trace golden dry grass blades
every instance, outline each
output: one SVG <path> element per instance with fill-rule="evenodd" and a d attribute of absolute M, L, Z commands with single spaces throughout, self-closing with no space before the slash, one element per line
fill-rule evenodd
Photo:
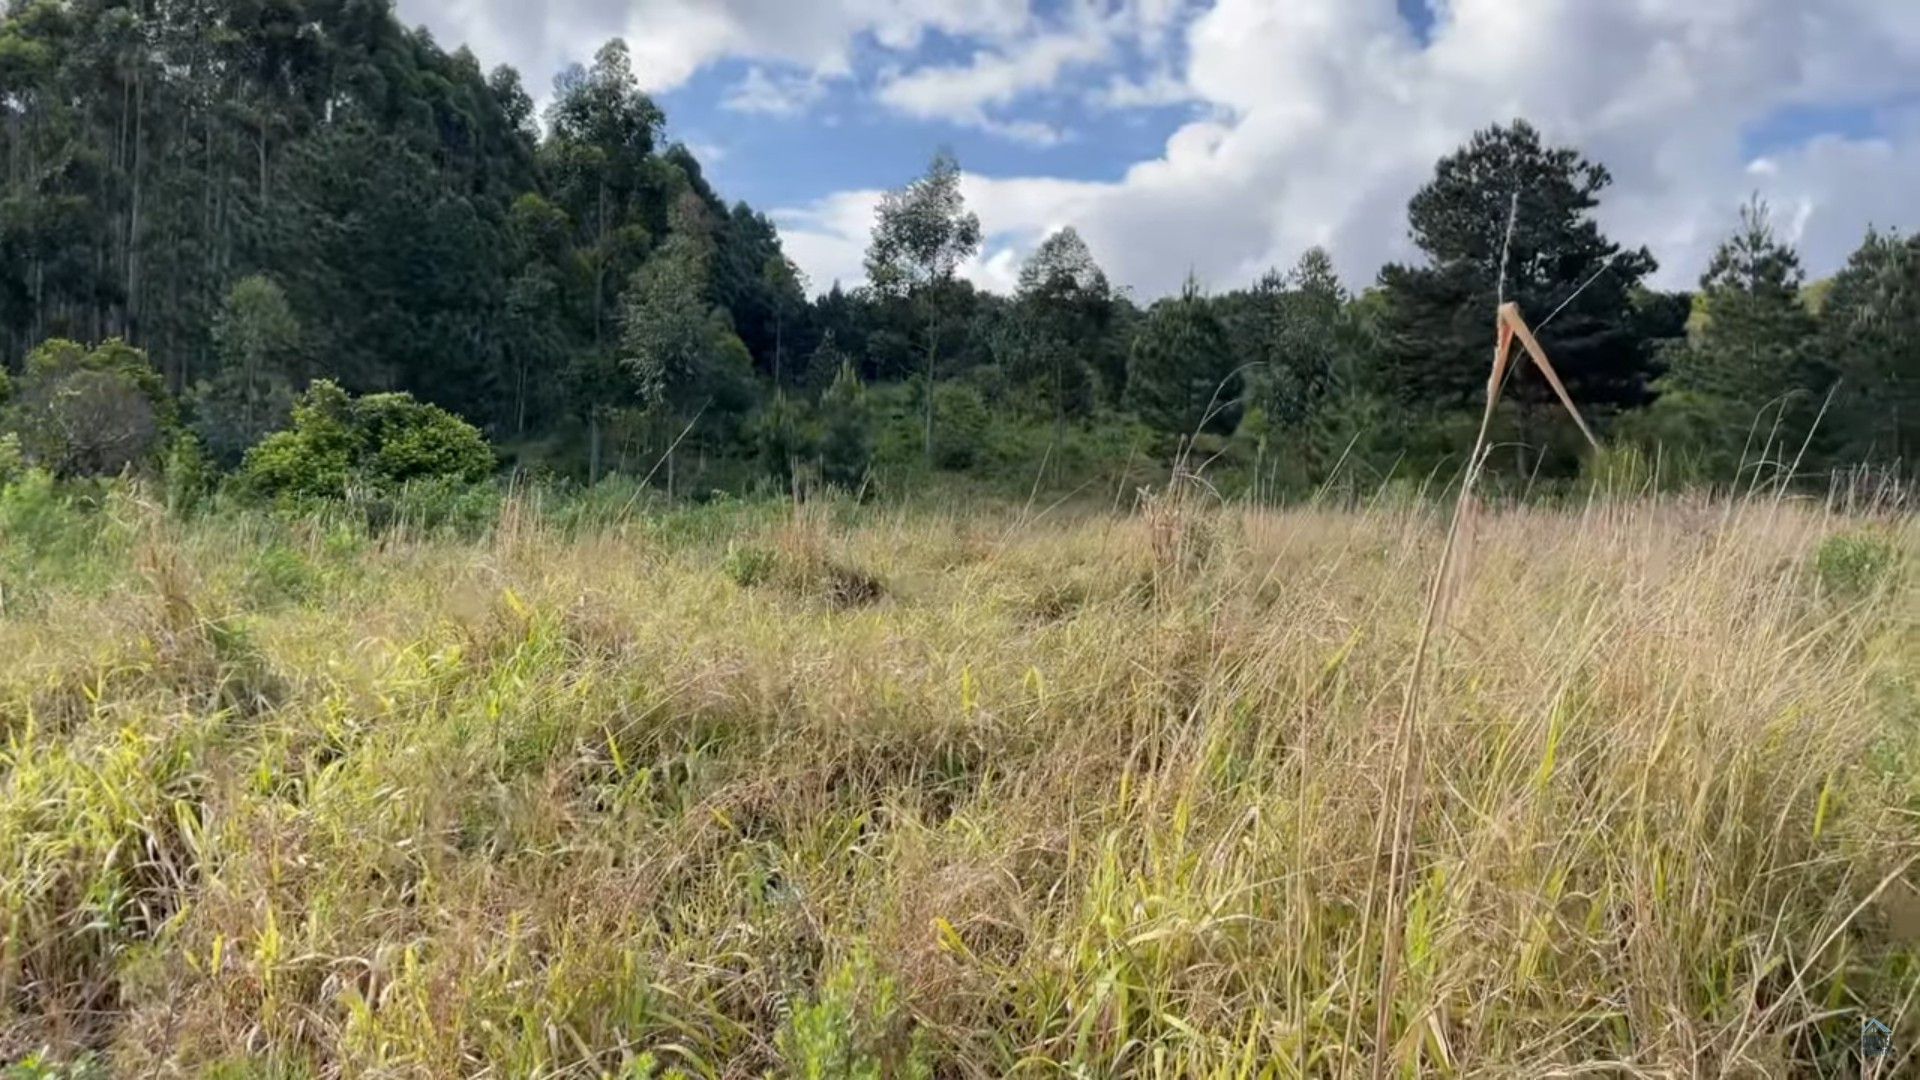
<path fill-rule="evenodd" d="M 1920 664 L 1911 521 L 1833 518 L 1788 504 L 1611 503 L 1482 513 L 1460 558 L 1417 719 L 1423 749 L 1402 902 L 1380 915 L 1388 875 L 1377 856 L 1403 691 L 1446 521 L 1437 510 L 1263 512 L 1163 503 L 1138 516 L 910 513 L 844 506 L 699 512 L 558 529 L 517 504 L 490 540 L 367 535 L 340 523 L 130 519 L 30 577 L 37 600 L 0 624 L 0 1059 L 126 1075 L 330 1076 L 1363 1076 L 1379 1048 L 1402 1075 L 1852 1075 L 1863 1016 L 1894 1027 L 1890 1077 L 1920 1061 Z M 1398 972 L 1389 1001 L 1379 995 L 1382 919 L 1398 920 Z"/>

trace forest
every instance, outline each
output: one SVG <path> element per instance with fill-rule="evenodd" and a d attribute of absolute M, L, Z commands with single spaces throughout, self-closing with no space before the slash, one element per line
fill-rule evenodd
<path fill-rule="evenodd" d="M 1440 162 L 1407 207 L 1417 263 L 1387 266 L 1353 293 L 1321 249 L 1233 289 L 1141 299 L 1114 285 L 1070 226 L 1044 239 L 1008 297 L 979 290 L 958 273 L 983 240 L 946 152 L 888 196 L 878 212 L 863 285 L 804 281 L 766 215 L 717 193 L 685 146 L 662 144 L 665 115 L 639 87 L 621 41 L 560 77 L 542 115 L 519 76 L 401 25 L 385 0 L 10 0 L 0 31 L 4 188 L 0 188 L 0 326 L 12 460 L 65 477 L 179 470 L 258 495 L 333 494 L 426 476 L 508 473 L 590 483 L 614 473 L 695 497 L 811 484 L 912 489 L 939 473 L 1072 488 L 1194 452 L 1233 490 L 1282 498 L 1326 487 L 1421 481 L 1467 452 L 1482 400 L 1495 299 L 1516 300 L 1611 450 L 1588 455 L 1531 369 L 1518 370 L 1499 414 L 1494 478 L 1551 484 L 1625 466 L 1669 484 L 1823 483 L 1833 469 L 1910 469 L 1920 432 L 1920 239 L 1872 231 L 1837 275 L 1810 285 L 1763 203 L 1749 203 L 1691 294 L 1654 290 L 1655 254 L 1610 241 L 1595 218 L 1611 179 L 1605 167 L 1518 120 L 1489 126 Z M 464 422 L 487 440 L 484 466 L 465 442 L 379 469 L 350 455 L 324 476 L 296 476 L 256 446 L 341 402 L 368 396 L 388 427 Z"/>

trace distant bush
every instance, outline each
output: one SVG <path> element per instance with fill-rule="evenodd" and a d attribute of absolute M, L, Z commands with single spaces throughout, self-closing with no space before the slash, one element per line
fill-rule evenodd
<path fill-rule="evenodd" d="M 1654 483 L 1657 478 L 1655 470 L 1656 460 L 1637 444 L 1606 446 L 1591 454 L 1583 464 L 1583 474 L 1600 490 L 1611 495 L 1634 495 L 1642 493 Z"/>
<path fill-rule="evenodd" d="M 770 579 L 777 567 L 777 555 L 766 548 L 730 542 L 722 561 L 722 571 L 731 580 L 743 587 L 752 587 Z"/>
<path fill-rule="evenodd" d="M 191 432 L 181 432 L 173 440 L 168 449 L 162 469 L 162 480 L 168 509 L 177 514 L 191 514 L 214 487 L 216 472 L 199 438 Z"/>
<path fill-rule="evenodd" d="M 812 458 L 817 440 L 812 418 L 803 404 L 795 398 L 777 397 L 760 411 L 753 425 L 756 446 L 762 465 L 783 487 L 791 482 L 796 467 Z"/>
<path fill-rule="evenodd" d="M 818 446 L 823 477 L 829 482 L 851 488 L 858 485 L 870 467 L 874 449 L 873 418 L 865 389 L 850 364 L 843 364 L 841 370 L 821 397 L 819 407 L 821 432 Z"/>
<path fill-rule="evenodd" d="M 84 546 L 88 529 L 86 517 L 75 505 L 76 501 L 45 470 L 29 469 L 0 488 L 0 538 L 4 538 L 6 550 L 23 564 L 71 553 L 76 546 Z"/>
<path fill-rule="evenodd" d="M 258 551 L 254 556 L 245 578 L 245 588 L 255 608 L 263 608 L 286 602 L 300 603 L 317 592 L 318 575 L 299 551 L 283 544 L 272 544 Z"/>
<path fill-rule="evenodd" d="M 1756 430 L 1757 419 L 1723 399 L 1677 389 L 1665 394 L 1649 408 L 1623 415 L 1613 433 L 1612 443 L 1641 447 L 1642 453 L 1658 462 L 1663 487 L 1687 487 L 1731 482 L 1742 477 L 1746 465 L 1763 452 L 1766 430 Z"/>
<path fill-rule="evenodd" d="M 1854 599 L 1872 592 L 1892 570 L 1899 556 L 1896 547 L 1887 537 L 1871 532 L 1854 532 L 1828 537 L 1815 553 L 1815 571 L 1823 590 L 1832 595 Z"/>
<path fill-rule="evenodd" d="M 950 470 L 964 470 L 974 465 L 986 447 L 990 418 L 984 401 L 979 391 L 967 383 L 946 382 L 937 384 L 934 393 L 934 420 L 931 457 L 938 468 Z"/>
<path fill-rule="evenodd" d="M 392 522 L 413 529 L 473 537 L 482 534 L 499 521 L 501 494 L 495 485 L 473 483 L 462 475 L 446 475 L 407 482 L 391 497 L 381 496 L 383 512 Z"/>
<path fill-rule="evenodd" d="M 23 474 L 27 466 L 18 436 L 11 432 L 0 433 L 0 486 L 10 483 Z"/>
<path fill-rule="evenodd" d="M 247 453 L 241 472 L 242 483 L 255 492 L 278 498 L 340 498 L 355 488 L 396 495 L 408 482 L 429 480 L 471 483 L 486 477 L 494 466 L 494 455 L 478 429 L 438 406 L 418 402 L 406 393 L 385 393 L 353 398 L 331 381 L 316 381 L 294 406 L 292 427 L 269 436 Z"/>
<path fill-rule="evenodd" d="M 147 362 L 145 353 L 115 338 L 90 351 L 75 342 L 58 339 L 46 341 L 27 356 L 24 373 L 6 406 L 3 426 L 17 436 L 24 459 L 62 477 L 112 475 L 151 460 L 164 443 L 165 434 L 174 422 L 174 411 L 159 374 Z"/>

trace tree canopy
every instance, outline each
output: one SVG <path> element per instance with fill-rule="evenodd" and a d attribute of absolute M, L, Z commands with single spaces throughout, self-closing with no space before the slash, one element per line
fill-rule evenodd
<path fill-rule="evenodd" d="M 1342 475 L 1365 484 L 1458 462 L 1483 395 L 1497 301 L 1517 302 L 1580 405 L 1610 438 L 1686 447 L 1702 479 L 1749 475 L 1747 430 L 1802 446 L 1813 469 L 1867 461 L 1911 470 L 1920 446 L 1920 249 L 1913 238 L 1873 231 L 1833 280 L 1810 286 L 1761 205 L 1751 205 L 1691 295 L 1654 289 L 1652 253 L 1615 242 L 1598 225 L 1612 179 L 1605 166 L 1520 120 L 1486 127 L 1441 160 L 1407 206 L 1417 261 L 1383 267 L 1364 289 L 1317 247 L 1239 287 L 1134 301 L 1071 221 L 1035 238 L 1010 296 L 980 288 L 972 273 L 986 237 L 951 152 L 880 200 L 860 283 L 825 282 L 816 296 L 766 213 L 723 197 L 689 148 L 666 141 L 667 119 L 618 39 L 557 79 L 542 119 L 520 77 L 398 23 L 388 0 L 0 1 L 0 361 L 9 375 L 0 421 L 23 459 L 70 476 L 157 467 L 190 433 L 216 466 L 257 474 L 328 401 L 411 402 L 472 426 L 514 466 L 593 481 L 616 471 L 699 492 L 816 477 L 864 487 L 879 474 L 997 467 L 1042 456 L 1062 481 L 1105 453 L 1113 470 L 1197 434 L 1219 441 L 1218 463 L 1296 490 Z M 1531 366 L 1519 365 L 1495 421 L 1518 474 L 1555 479 L 1587 467 Z M 994 237 L 994 260 L 1022 254 L 1023 237 Z"/>

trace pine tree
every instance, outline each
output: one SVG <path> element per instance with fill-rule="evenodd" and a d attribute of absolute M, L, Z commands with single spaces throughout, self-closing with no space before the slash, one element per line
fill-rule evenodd
<path fill-rule="evenodd" d="M 1811 356 L 1816 321 L 1802 300 L 1803 273 L 1795 250 L 1775 238 L 1767 205 L 1755 199 L 1741 209 L 1739 228 L 1719 246 L 1701 282 L 1699 328 L 1686 348 L 1677 354 L 1666 385 L 1673 390 L 1712 396 L 1752 411 L 1791 394 L 1824 391 L 1827 377 Z"/>
<path fill-rule="evenodd" d="M 1235 356 L 1223 325 L 1193 278 L 1188 279 L 1179 297 L 1160 301 L 1150 309 L 1129 357 L 1127 391 L 1129 405 L 1148 423 L 1166 434 L 1188 436 L 1201 431 L 1231 431 L 1239 419 L 1240 380 L 1235 375 Z"/>
<path fill-rule="evenodd" d="M 1834 280 L 1821 316 L 1820 347 L 1836 359 L 1840 389 L 1830 421 L 1836 433 L 1835 462 L 1843 466 L 1862 462 L 1899 463 L 1910 472 L 1920 464 L 1920 238 L 1871 231 Z"/>
<path fill-rule="evenodd" d="M 1426 257 L 1426 266 L 1389 265 L 1380 273 L 1386 299 L 1380 374 L 1384 388 L 1411 407 L 1475 408 L 1484 392 L 1498 300 L 1517 302 L 1576 400 L 1585 410 L 1631 408 L 1649 401 L 1651 380 L 1657 369 L 1655 344 L 1639 336 L 1630 314 L 1632 293 L 1657 264 L 1645 249 L 1624 250 L 1602 235 L 1592 213 L 1612 179 L 1607 170 L 1569 148 L 1548 147 L 1532 125 L 1517 121 L 1477 132 L 1466 146 L 1438 162 L 1434 178 L 1415 195 L 1408 207 L 1413 239 Z M 1535 411 L 1548 406 L 1551 391 L 1529 365 L 1518 366 L 1507 394 Z"/>
<path fill-rule="evenodd" d="M 1014 308 L 1004 328 L 1008 374 L 1017 382 L 1036 392 L 1051 409 L 1057 433 L 1069 416 L 1085 416 L 1093 404 L 1092 370 L 1098 351 L 1104 344 L 1113 316 L 1113 289 L 1077 231 L 1069 226 L 1048 236 L 1021 270 Z"/>
<path fill-rule="evenodd" d="M 1672 350 L 1671 369 L 1659 385 L 1662 395 L 1654 410 L 1634 424 L 1644 441 L 1657 441 L 1679 459 L 1678 474 L 1720 481 L 1771 477 L 1798 457 L 1811 435 L 1832 375 L 1816 350 L 1816 322 L 1802 296 L 1802 273 L 1796 252 L 1775 237 L 1766 205 L 1756 199 L 1742 208 L 1738 229 L 1719 247 L 1700 283 L 1694 329 L 1685 344 Z"/>

